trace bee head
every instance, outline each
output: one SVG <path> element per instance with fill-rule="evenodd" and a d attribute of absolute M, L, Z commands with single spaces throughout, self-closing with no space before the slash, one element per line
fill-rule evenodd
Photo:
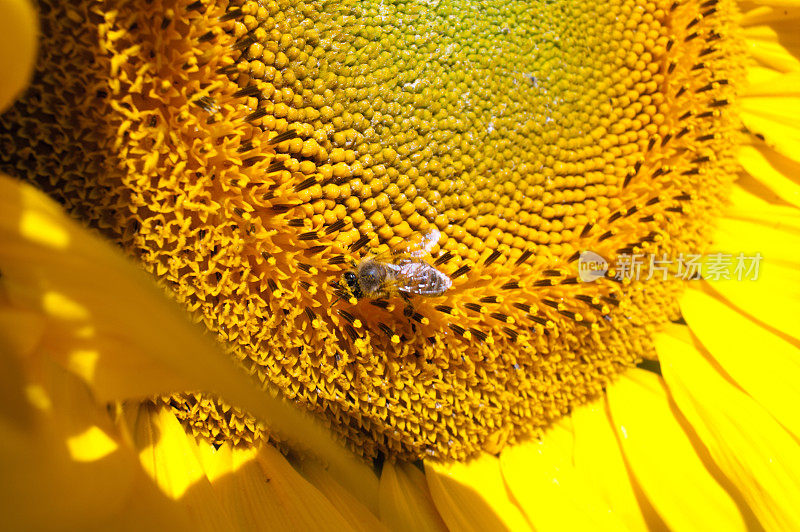
<path fill-rule="evenodd" d="M 347 288 L 350 292 L 356 299 L 360 299 L 363 297 L 363 293 L 359 285 L 357 276 L 355 272 L 351 271 L 344 272 L 344 278 Z"/>
<path fill-rule="evenodd" d="M 357 279 L 359 286 L 364 292 L 371 293 L 379 291 L 385 275 L 383 268 L 375 261 L 368 261 L 361 265 L 358 272 Z"/>

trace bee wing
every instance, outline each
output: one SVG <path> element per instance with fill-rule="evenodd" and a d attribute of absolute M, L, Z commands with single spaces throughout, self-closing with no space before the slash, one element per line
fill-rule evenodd
<path fill-rule="evenodd" d="M 415 258 L 420 258 L 429 255 L 431 250 L 435 244 L 439 241 L 441 234 L 438 229 L 434 228 L 426 234 L 421 237 L 421 241 L 417 243 L 411 243 L 406 251 L 406 253 Z"/>
<path fill-rule="evenodd" d="M 437 244 L 441 236 L 440 230 L 433 228 L 423 237 L 422 247 L 423 253 L 429 254 L 434 245 Z"/>
<path fill-rule="evenodd" d="M 412 294 L 432 297 L 443 294 L 452 285 L 452 281 L 444 274 L 426 262 L 418 259 L 407 259 L 398 264 L 399 268 L 397 278 L 398 283 L 397 288 L 398 290 Z"/>

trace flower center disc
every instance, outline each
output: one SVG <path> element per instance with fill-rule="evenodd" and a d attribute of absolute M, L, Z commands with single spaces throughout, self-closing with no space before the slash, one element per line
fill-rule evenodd
<path fill-rule="evenodd" d="M 580 277 L 580 252 L 591 251 L 613 264 L 620 255 L 699 253 L 707 241 L 708 225 L 730 182 L 735 117 L 727 111 L 735 95 L 740 42 L 731 36 L 732 2 L 616 0 L 606 2 L 485 0 L 199 1 L 41 2 L 44 45 L 34 84 L 24 99 L 0 119 L 0 169 L 29 179 L 63 201 L 73 213 L 111 236 L 174 290 L 180 300 L 223 338 L 252 373 L 324 418 L 366 456 L 463 458 L 482 449 L 491 451 L 547 425 L 574 406 L 599 395 L 616 374 L 652 353 L 649 335 L 657 324 L 675 316 L 676 280 L 613 280 L 614 269 L 590 283 Z M 454 282 L 440 297 L 422 297 L 349 300 L 342 274 L 365 257 L 413 249 L 437 230 L 440 235 L 426 260 Z M 225 423 L 225 415 L 203 416 L 210 423 Z M 238 432 L 256 431 L 243 421 Z"/>

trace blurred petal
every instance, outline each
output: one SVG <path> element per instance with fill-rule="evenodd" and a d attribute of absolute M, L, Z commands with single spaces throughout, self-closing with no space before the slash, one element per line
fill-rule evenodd
<path fill-rule="evenodd" d="M 487 454 L 483 454 L 467 462 L 441 463 L 425 461 L 425 473 L 432 497 L 438 511 L 444 521 L 451 530 L 475 531 L 492 530 L 529 530 L 530 526 L 517 505 L 510 498 L 503 479 L 498 458 Z"/>
<path fill-rule="evenodd" d="M 22 426 L 3 415 L 0 419 L 0 470 L 2 474 L 0 489 L 5 527 L 12 530 L 49 529 L 55 528 L 78 529 L 98 522 L 117 513 L 131 495 L 137 467 L 133 455 L 120 450 L 118 436 L 104 411 L 97 408 L 84 384 L 72 375 L 53 363 L 46 361 L 36 368 L 37 382 L 27 382 L 25 392 L 29 405 L 27 422 Z M 9 352 L 2 352 L 0 359 L 7 359 Z M 46 512 L 42 507 L 46 500 Z"/>
<path fill-rule="evenodd" d="M 608 402 L 626 460 L 633 474 L 655 509 L 672 530 L 722 529 L 727 530 L 744 529 L 745 525 L 736 505 L 707 469 L 678 420 L 668 401 L 661 380 L 654 374 L 640 370 L 632 370 L 607 390 Z"/>
<path fill-rule="evenodd" d="M 30 427 L 32 417 L 31 406 L 25 394 L 25 377 L 21 359 L 29 355 L 41 340 L 44 328 L 44 320 L 39 314 L 5 307 L 0 304 L 0 416 L 3 420 L 17 428 Z M 0 289 L 2 289 L 2 281 L 0 277 Z"/>
<path fill-rule="evenodd" d="M 4 176 L 0 176 L 0 266 L 7 295 L 13 308 L 43 315 L 48 320 L 43 342 L 48 348 L 48 355 L 87 381 L 98 401 L 165 394 L 187 390 L 213 390 L 228 401 L 258 416 L 297 448 L 314 455 L 327 464 L 340 483 L 355 494 L 373 513 L 377 513 L 377 477 L 366 464 L 335 441 L 329 431 L 293 405 L 262 390 L 197 326 L 190 323 L 186 316 L 146 275 L 107 244 L 68 218 L 55 203 L 39 191 Z"/>
<path fill-rule="evenodd" d="M 400 531 L 404 530 L 425 531 L 446 531 L 447 527 L 437 511 L 433 501 L 423 472 L 411 464 L 398 462 L 394 463 L 385 460 L 381 473 L 379 502 L 381 519 L 389 529 Z"/>
<path fill-rule="evenodd" d="M 37 30 L 37 19 L 36 14 L 29 0 L 0 0 L 0 114 L 4 111 L 12 102 L 17 95 L 25 88 L 32 74 L 36 52 Z"/>
<path fill-rule="evenodd" d="M 800 499 L 800 448 L 795 440 L 760 406 L 743 392 L 732 385 L 691 345 L 668 335 L 662 335 L 656 340 L 664 377 L 674 400 L 723 473 L 738 489 L 764 527 L 769 530 L 797 530 L 800 526 L 800 510 L 796 502 Z M 779 373 L 782 368 L 772 368 Z"/>
<path fill-rule="evenodd" d="M 800 116 L 800 112 L 797 107 L 796 99 L 785 98 L 787 107 L 784 114 L 780 114 L 780 109 L 773 100 L 768 98 L 758 99 L 742 99 L 742 120 L 749 130 L 764 136 L 768 145 L 789 158 L 800 151 L 800 130 L 797 126 L 797 121 Z"/>

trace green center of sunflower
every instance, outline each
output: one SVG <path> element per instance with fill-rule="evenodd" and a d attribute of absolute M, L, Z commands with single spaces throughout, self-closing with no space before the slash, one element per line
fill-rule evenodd
<path fill-rule="evenodd" d="M 733 3 L 626 0 L 594 3 L 563 1 L 314 1 L 86 2 L 41 2 L 44 42 L 35 82 L 23 100 L 0 119 L 0 169 L 33 181 L 66 204 L 73 213 L 117 241 L 173 290 L 179 299 L 229 345 L 233 354 L 258 378 L 324 418 L 366 456 L 463 458 L 481 449 L 492 451 L 548 425 L 576 405 L 597 396 L 616 374 L 652 353 L 649 336 L 658 324 L 676 316 L 677 281 L 614 279 L 614 269 L 592 283 L 579 279 L 580 252 L 593 251 L 613 263 L 619 255 L 699 252 L 708 240 L 707 226 L 728 186 L 736 122 L 728 109 L 739 77 L 739 41 L 730 36 Z M 364 259 L 414 249 L 427 235 L 437 235 L 423 261 L 452 280 L 452 286 L 436 297 L 388 295 L 354 300 L 343 289 L 343 274 Z M 260 438 L 260 428 L 245 415 L 198 396 L 178 396 L 168 400 L 192 430 L 216 441 Z"/>

